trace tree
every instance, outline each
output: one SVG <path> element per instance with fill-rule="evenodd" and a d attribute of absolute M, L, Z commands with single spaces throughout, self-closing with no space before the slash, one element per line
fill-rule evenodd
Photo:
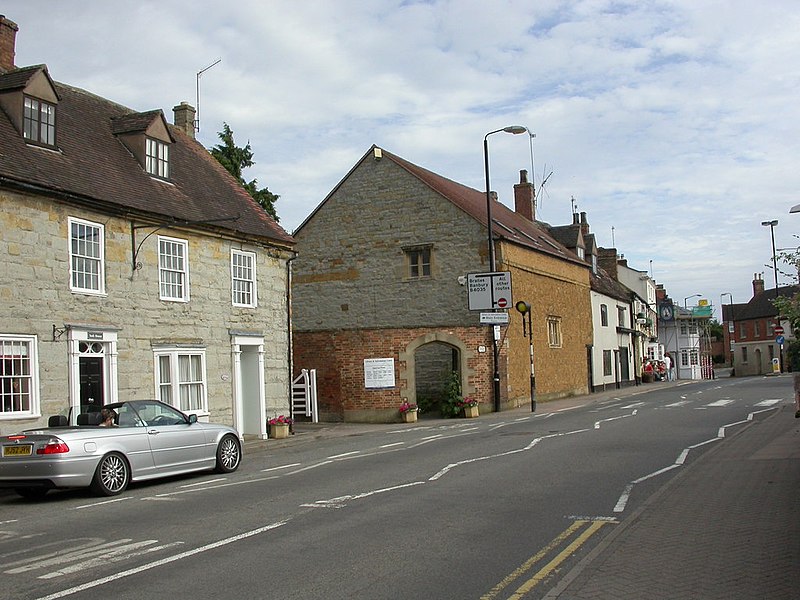
<path fill-rule="evenodd" d="M 265 187 L 259 190 L 256 178 L 246 183 L 242 175 L 243 170 L 254 165 L 253 154 L 249 141 L 243 149 L 235 145 L 233 133 L 228 124 L 223 122 L 223 131 L 218 133 L 218 137 L 223 143 L 212 148 L 210 152 L 215 159 L 232 175 L 237 179 L 242 186 L 277 223 L 279 219 L 274 205 L 280 196 L 272 193 Z"/>

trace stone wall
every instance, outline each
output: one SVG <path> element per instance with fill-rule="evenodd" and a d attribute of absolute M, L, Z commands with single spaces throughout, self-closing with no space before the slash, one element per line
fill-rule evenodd
<path fill-rule="evenodd" d="M 153 346 L 156 342 L 198 344 L 205 347 L 210 420 L 232 423 L 232 378 L 231 333 L 243 332 L 264 337 L 266 409 L 287 411 L 289 382 L 286 277 L 286 258 L 274 250 L 220 237 L 165 228 L 146 238 L 156 227 L 136 230 L 137 260 L 143 266 L 132 271 L 131 221 L 29 195 L 0 193 L 0 301 L 5 308 L 0 313 L 0 333 L 38 336 L 41 413 L 46 416 L 66 409 L 69 399 L 68 355 L 65 335 L 54 336 L 53 328 L 72 323 L 116 329 L 118 337 L 118 399 L 153 397 L 155 392 Z M 70 216 L 105 225 L 105 295 L 90 295 L 71 292 L 67 221 Z M 189 303 L 159 301 L 158 262 L 158 234 L 189 240 Z M 230 253 L 232 248 L 257 252 L 258 308 L 233 308 L 231 298 Z M 0 421 L 0 430 L 5 432 L 34 424 L 32 420 Z"/>

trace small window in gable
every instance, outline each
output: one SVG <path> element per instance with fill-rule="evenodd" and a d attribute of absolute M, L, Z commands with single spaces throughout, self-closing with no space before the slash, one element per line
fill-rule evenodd
<path fill-rule="evenodd" d="M 55 147 L 55 105 L 29 96 L 24 96 L 23 135 L 25 139 L 38 144 Z"/>
<path fill-rule="evenodd" d="M 431 276 L 432 246 L 422 246 L 404 249 L 407 270 L 405 275 L 409 279 L 416 279 L 427 278 Z"/>
<path fill-rule="evenodd" d="M 150 174 L 161 179 L 169 179 L 169 148 L 167 144 L 147 136 L 146 141 L 146 171 Z"/>

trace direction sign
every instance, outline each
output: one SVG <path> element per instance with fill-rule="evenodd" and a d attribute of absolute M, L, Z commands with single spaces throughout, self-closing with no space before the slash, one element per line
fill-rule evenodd
<path fill-rule="evenodd" d="M 511 272 L 506 272 L 473 273 L 468 275 L 468 288 L 469 310 L 483 310 L 504 309 L 511 306 L 512 291 L 511 286 Z"/>
<path fill-rule="evenodd" d="M 492 313 L 481 312 L 480 317 L 480 324 L 503 325 L 507 325 L 509 322 L 509 316 L 507 312 L 490 312 Z"/>
<path fill-rule="evenodd" d="M 783 345 L 785 341 L 785 339 L 783 335 L 778 335 L 775 340 L 778 345 Z"/>

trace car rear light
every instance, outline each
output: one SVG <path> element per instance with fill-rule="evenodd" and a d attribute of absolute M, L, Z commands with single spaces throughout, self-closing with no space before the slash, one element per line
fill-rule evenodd
<path fill-rule="evenodd" d="M 67 444 L 61 440 L 57 439 L 51 439 L 44 447 L 37 449 L 36 453 L 39 455 L 44 455 L 61 454 L 69 452 L 69 448 Z"/>
<path fill-rule="evenodd" d="M 24 439 L 28 436 L 22 435 L 12 435 L 7 437 L 9 438 L 7 439 L 14 441 Z"/>

